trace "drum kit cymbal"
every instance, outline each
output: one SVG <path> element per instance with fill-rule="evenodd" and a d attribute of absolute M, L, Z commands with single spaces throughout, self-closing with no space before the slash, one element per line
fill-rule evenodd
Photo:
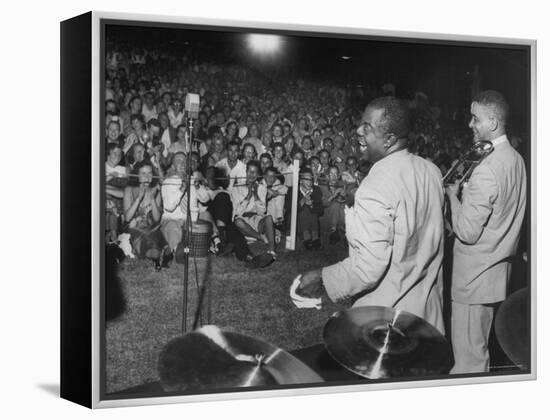
<path fill-rule="evenodd" d="M 158 366 L 161 386 L 165 392 L 183 392 L 224 388 L 255 387 L 290 384 L 311 384 L 323 382 L 323 378 L 308 366 L 289 353 L 273 345 L 245 335 L 223 330 L 211 324 L 170 341 L 161 352 Z M 331 357 L 348 370 L 362 377 L 372 379 L 395 377 L 414 377 L 424 375 L 434 375 L 448 372 L 452 364 L 451 349 L 446 339 L 431 325 L 424 320 L 407 312 L 385 307 L 361 307 L 337 312 L 331 317 L 324 328 L 324 340 L 326 348 Z"/>
<path fill-rule="evenodd" d="M 273 345 L 245 335 L 222 330 L 215 326 L 208 325 L 170 341 L 161 352 L 159 359 L 159 373 L 161 385 L 165 392 L 208 390 L 219 388 L 229 388 L 304 383 L 316 383 L 323 382 L 322 378 L 306 365 L 287 352 Z"/>
<path fill-rule="evenodd" d="M 398 377 L 414 377 L 447 373 L 452 366 L 452 351 L 448 342 L 440 332 L 425 320 L 405 311 L 380 306 L 356 307 L 355 308 L 338 312 L 332 315 L 324 329 L 324 341 L 328 353 L 344 367 L 358 375 L 371 379 Z"/>

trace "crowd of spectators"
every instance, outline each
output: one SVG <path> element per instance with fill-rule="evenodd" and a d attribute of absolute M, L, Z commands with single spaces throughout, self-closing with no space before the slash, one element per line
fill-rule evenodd
<path fill-rule="evenodd" d="M 193 61 L 186 56 L 153 50 L 140 50 L 120 46 L 108 47 L 105 72 L 106 234 L 108 242 L 116 242 L 122 231 L 130 233 L 132 246 L 139 256 L 152 259 L 158 270 L 171 260 L 184 236 L 187 218 L 209 224 L 212 232 L 210 251 L 216 254 L 234 252 L 239 259 L 250 263 L 253 259 L 247 243 L 254 240 L 265 241 L 270 259 L 276 259 L 276 249 L 289 230 L 294 169 L 300 173 L 297 212 L 297 230 L 305 248 L 309 250 L 331 245 L 345 239 L 344 207 L 353 201 L 354 192 L 369 170 L 370 164 L 363 160 L 358 146 L 356 130 L 365 105 L 371 98 L 364 94 L 359 103 L 351 89 L 324 81 L 278 79 L 242 66 Z M 455 121 L 417 98 L 409 98 L 409 102 L 414 118 L 414 127 L 409 139 L 409 151 L 434 162 L 444 174 L 471 143 L 471 136 L 464 123 Z M 191 128 L 184 107 L 187 93 L 197 93 L 200 97 L 200 111 Z M 191 185 L 185 184 L 187 170 L 193 173 Z"/>

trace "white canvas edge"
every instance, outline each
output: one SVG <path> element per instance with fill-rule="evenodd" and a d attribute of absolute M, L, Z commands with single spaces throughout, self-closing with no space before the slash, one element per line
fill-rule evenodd
<path fill-rule="evenodd" d="M 537 73 L 536 62 L 536 40 L 480 36 L 444 34 L 337 27 L 227 20 L 159 15 L 151 15 L 92 11 L 92 181 L 91 185 L 92 197 L 92 353 L 92 408 L 105 408 L 191 402 L 201 402 L 256 398 L 336 393 L 458 385 L 510 382 L 533 380 L 537 379 L 536 338 L 536 201 L 536 146 L 537 142 L 536 119 L 536 79 Z M 186 24 L 299 31 L 386 37 L 415 38 L 430 40 L 494 43 L 504 43 L 529 46 L 531 55 L 531 166 L 530 170 L 531 190 L 531 263 L 531 374 L 522 374 L 412 381 L 399 381 L 388 383 L 349 385 L 327 385 L 319 387 L 292 389 L 221 393 L 179 396 L 109 400 L 100 400 L 100 335 L 101 331 L 100 314 L 100 248 L 101 244 L 99 228 L 100 194 L 99 172 L 100 162 L 99 149 L 100 95 L 100 71 L 99 67 L 100 47 L 100 19 L 107 19 L 178 24 Z"/>

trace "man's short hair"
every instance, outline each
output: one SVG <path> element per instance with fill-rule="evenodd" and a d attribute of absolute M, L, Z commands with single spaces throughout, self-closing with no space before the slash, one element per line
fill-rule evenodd
<path fill-rule="evenodd" d="M 132 104 L 135 100 L 140 100 L 141 102 L 141 97 L 137 95 L 133 96 L 132 96 L 129 101 L 128 104 Z"/>
<path fill-rule="evenodd" d="M 308 174 L 312 176 L 313 176 L 313 172 L 312 172 L 311 168 L 307 167 L 303 167 L 300 171 L 300 177 L 302 177 L 304 175 Z"/>
<path fill-rule="evenodd" d="M 238 148 L 236 149 L 240 149 L 239 144 L 239 143 L 235 141 L 231 141 L 227 143 L 226 149 L 229 150 L 230 147 L 235 146 Z"/>
<path fill-rule="evenodd" d="M 263 159 L 264 158 L 269 158 L 272 162 L 272 158 L 270 154 L 266 152 L 267 153 L 263 153 L 259 156 L 259 160 Z"/>
<path fill-rule="evenodd" d="M 406 138 L 410 131 L 410 114 L 407 106 L 402 100 L 388 96 L 377 98 L 371 101 L 367 106 L 376 109 L 380 109 L 384 110 L 381 122 L 385 129 L 386 133 L 394 134 L 398 138 Z"/>
<path fill-rule="evenodd" d="M 253 166 L 256 167 L 257 170 L 259 174 L 263 171 L 261 171 L 261 166 L 259 161 L 255 160 L 252 160 L 248 161 L 246 166 L 247 172 L 249 168 Z"/>
<path fill-rule="evenodd" d="M 480 104 L 491 109 L 498 120 L 505 123 L 506 122 L 509 110 L 509 107 L 507 102 L 503 95 L 499 92 L 494 90 L 485 90 L 475 95 L 472 101 Z"/>
<path fill-rule="evenodd" d="M 117 143 L 108 143 L 105 150 L 106 151 L 106 155 L 110 155 L 108 154 L 113 150 L 117 148 L 122 150 L 121 146 Z"/>

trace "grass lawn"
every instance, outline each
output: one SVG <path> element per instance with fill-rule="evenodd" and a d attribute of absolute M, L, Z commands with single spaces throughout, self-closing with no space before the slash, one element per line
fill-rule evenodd
<path fill-rule="evenodd" d="M 207 259 L 197 259 L 199 277 L 209 269 L 212 299 L 212 324 L 260 339 L 287 350 L 291 350 L 322 342 L 322 330 L 330 315 L 341 307 L 330 302 L 321 309 L 296 309 L 289 297 L 289 288 L 293 280 L 299 273 L 336 262 L 347 256 L 347 246 L 340 244 L 335 246 L 325 245 L 325 250 L 315 251 L 298 250 L 293 252 L 280 252 L 278 260 L 269 267 L 262 269 L 245 269 L 244 264 L 232 257 L 211 257 Z M 119 267 L 119 276 L 126 303 L 125 313 L 106 324 L 106 393 L 115 392 L 150 381 L 158 380 L 157 363 L 160 350 L 171 339 L 181 334 L 182 315 L 183 265 L 173 263 L 170 268 L 155 272 L 150 261 L 126 259 Z M 195 278 L 195 268 L 192 263 L 190 272 L 187 326 L 191 329 L 198 296 Z M 206 324 L 206 304 L 203 319 Z"/>

